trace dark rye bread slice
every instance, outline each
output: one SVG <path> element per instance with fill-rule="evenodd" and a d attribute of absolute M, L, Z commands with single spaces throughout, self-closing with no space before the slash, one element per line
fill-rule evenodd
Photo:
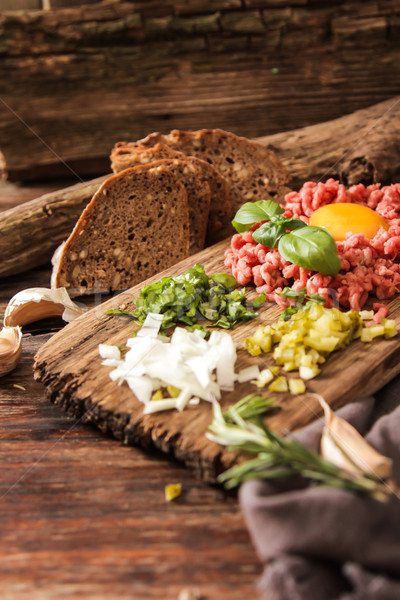
<path fill-rule="evenodd" d="M 174 158 L 166 158 L 149 162 L 151 157 L 147 156 L 144 164 L 151 164 L 153 167 L 158 166 L 163 166 L 167 168 L 182 182 L 186 189 L 189 213 L 189 246 L 190 254 L 195 254 L 204 248 L 210 205 L 211 194 L 209 184 L 203 179 L 203 172 L 200 166 L 194 161 L 186 159 L 185 155 L 179 153 L 184 159 Z M 171 154 L 176 152 L 165 146 Z M 149 149 L 151 154 L 154 154 L 153 149 Z M 135 163 L 132 160 L 132 167 Z"/>
<path fill-rule="evenodd" d="M 203 129 L 195 131 L 187 131 L 173 130 L 168 134 L 153 133 L 138 142 L 143 146 L 150 147 L 160 143 L 166 144 L 175 150 L 200 158 L 211 164 L 223 175 L 229 186 L 231 203 L 231 219 L 243 203 L 265 199 L 282 200 L 285 193 L 289 190 L 285 187 L 290 178 L 288 172 L 276 155 L 261 144 L 219 129 Z"/>
<path fill-rule="evenodd" d="M 101 186 L 83 212 L 69 238 L 54 256 L 53 264 L 52 287 L 66 287 L 71 296 L 128 288 L 161 271 L 189 256 L 189 217 L 186 191 L 184 186 L 170 170 L 163 166 L 146 165 L 131 168 L 109 178 Z"/>
<path fill-rule="evenodd" d="M 189 215 L 189 251 L 191 255 L 196 253 L 204 249 L 210 206 L 211 195 L 209 183 L 203 179 L 203 172 L 200 166 L 194 162 L 185 159 L 167 158 L 150 163 L 154 167 L 159 166 L 163 166 L 169 169 L 183 184 L 186 190 Z"/>
<path fill-rule="evenodd" d="M 140 142 L 120 142 L 114 145 L 110 158 L 113 171 L 118 172 L 128 167 L 138 164 L 145 164 L 159 159 L 174 158 L 185 159 L 197 168 L 202 168 L 203 180 L 208 183 L 211 193 L 211 199 L 207 226 L 206 245 L 215 243 L 231 235 L 231 206 L 228 186 L 224 178 L 212 165 L 198 158 L 188 156 L 161 143 L 157 143 L 153 146 L 147 147 L 142 146 Z"/>

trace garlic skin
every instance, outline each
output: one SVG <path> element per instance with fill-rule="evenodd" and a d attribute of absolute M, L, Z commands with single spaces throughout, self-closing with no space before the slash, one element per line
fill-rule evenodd
<path fill-rule="evenodd" d="M 87 311 L 86 307 L 82 307 L 71 300 L 65 288 L 50 289 L 46 288 L 29 288 L 18 293 L 10 300 L 7 306 L 4 317 L 4 325 L 12 327 L 17 326 L 21 326 L 46 318 L 54 316 L 60 316 L 68 323 Z"/>
<path fill-rule="evenodd" d="M 386 479 L 391 475 L 392 467 L 392 460 L 376 451 L 360 434 L 352 425 L 345 420 L 335 415 L 331 408 L 323 398 L 317 394 L 313 395 L 317 397 L 324 411 L 325 419 L 325 424 L 321 439 L 321 456 L 341 468 L 355 475 L 362 473 L 366 473 L 382 479 Z"/>
<path fill-rule="evenodd" d="M 22 350 L 22 332 L 19 326 L 15 327 L 4 327 L 0 331 L 0 377 L 9 373 L 18 365 Z"/>

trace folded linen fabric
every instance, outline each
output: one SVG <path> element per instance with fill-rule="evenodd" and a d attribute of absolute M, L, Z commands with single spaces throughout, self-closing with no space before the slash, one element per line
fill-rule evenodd
<path fill-rule="evenodd" d="M 307 486 L 298 477 L 284 480 L 252 480 L 244 483 L 240 490 L 240 502 L 250 534 L 264 569 L 259 585 L 262 594 L 269 600 L 400 600 L 400 494 L 391 494 L 385 503 L 341 489 Z M 379 452 L 393 459 L 393 479 L 400 484 L 400 375 L 373 397 L 365 398 L 344 407 L 337 414 L 351 423 Z M 318 449 L 323 423 L 321 419 L 296 434 L 295 438 L 314 450 Z"/>

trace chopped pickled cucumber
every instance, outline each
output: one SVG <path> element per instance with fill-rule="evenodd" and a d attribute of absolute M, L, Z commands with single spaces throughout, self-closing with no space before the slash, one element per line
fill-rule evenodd
<path fill-rule="evenodd" d="M 179 482 L 174 484 L 169 484 L 165 486 L 165 497 L 166 501 L 171 501 L 180 496 L 182 492 L 182 486 Z"/>
<path fill-rule="evenodd" d="M 383 318 L 381 320 L 381 325 L 385 326 L 384 327 L 384 337 L 386 338 L 390 338 L 396 336 L 398 332 L 397 333 L 395 322 L 395 320 Z"/>
<path fill-rule="evenodd" d="M 385 331 L 384 326 L 382 325 L 375 325 L 377 326 L 372 326 L 367 328 L 363 328 L 362 332 L 361 333 L 361 341 L 366 342 L 370 342 L 376 337 L 384 335 Z"/>
<path fill-rule="evenodd" d="M 305 393 L 306 389 L 305 382 L 301 379 L 289 379 L 288 383 L 289 385 L 289 390 L 292 394 L 296 394 L 297 395 Z"/>
<path fill-rule="evenodd" d="M 167 386 L 167 390 L 170 395 L 171 398 L 177 398 L 181 392 L 181 390 L 180 389 L 175 387 L 176 386 Z"/>
<path fill-rule="evenodd" d="M 286 378 L 282 375 L 278 377 L 269 385 L 269 390 L 273 392 L 284 392 L 288 391 L 288 384 Z"/>
<path fill-rule="evenodd" d="M 257 379 L 252 381 L 258 388 L 262 388 L 273 380 L 275 375 L 273 374 L 271 369 L 267 368 L 261 371 Z"/>
<path fill-rule="evenodd" d="M 288 319 L 281 318 L 272 324 L 259 326 L 253 335 L 244 340 L 244 346 L 253 356 L 272 351 L 275 362 L 286 371 L 299 370 L 300 376 L 304 379 L 310 379 L 316 376 L 320 371 L 319 365 L 325 362 L 327 356 L 332 352 L 337 351 L 345 347 L 353 340 L 359 338 L 364 342 L 369 342 L 379 335 L 389 339 L 397 334 L 395 321 L 382 318 L 380 325 L 366 327 L 359 312 L 353 311 L 342 312 L 336 308 L 326 308 L 320 304 L 313 304 L 310 308 L 299 310 Z M 364 311 L 363 318 L 371 316 Z"/>

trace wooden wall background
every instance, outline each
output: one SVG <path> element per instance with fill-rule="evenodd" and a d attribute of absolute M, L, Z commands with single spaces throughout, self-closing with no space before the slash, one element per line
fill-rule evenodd
<path fill-rule="evenodd" d="M 137 139 L 155 130 L 186 129 L 221 127 L 245 136 L 256 137 L 293 129 L 335 118 L 400 94 L 400 2 L 396 0 L 354 0 L 349 2 L 320 0 L 187 0 L 107 1 L 84 4 L 71 0 L 44 0 L 48 10 L 29 8 L 37 0 L 25 0 L 28 8 L 13 11 L 1 10 L 0 15 L 0 144 L 2 169 L 13 180 L 71 175 L 71 170 L 81 177 L 109 172 L 108 154 L 115 141 Z"/>

